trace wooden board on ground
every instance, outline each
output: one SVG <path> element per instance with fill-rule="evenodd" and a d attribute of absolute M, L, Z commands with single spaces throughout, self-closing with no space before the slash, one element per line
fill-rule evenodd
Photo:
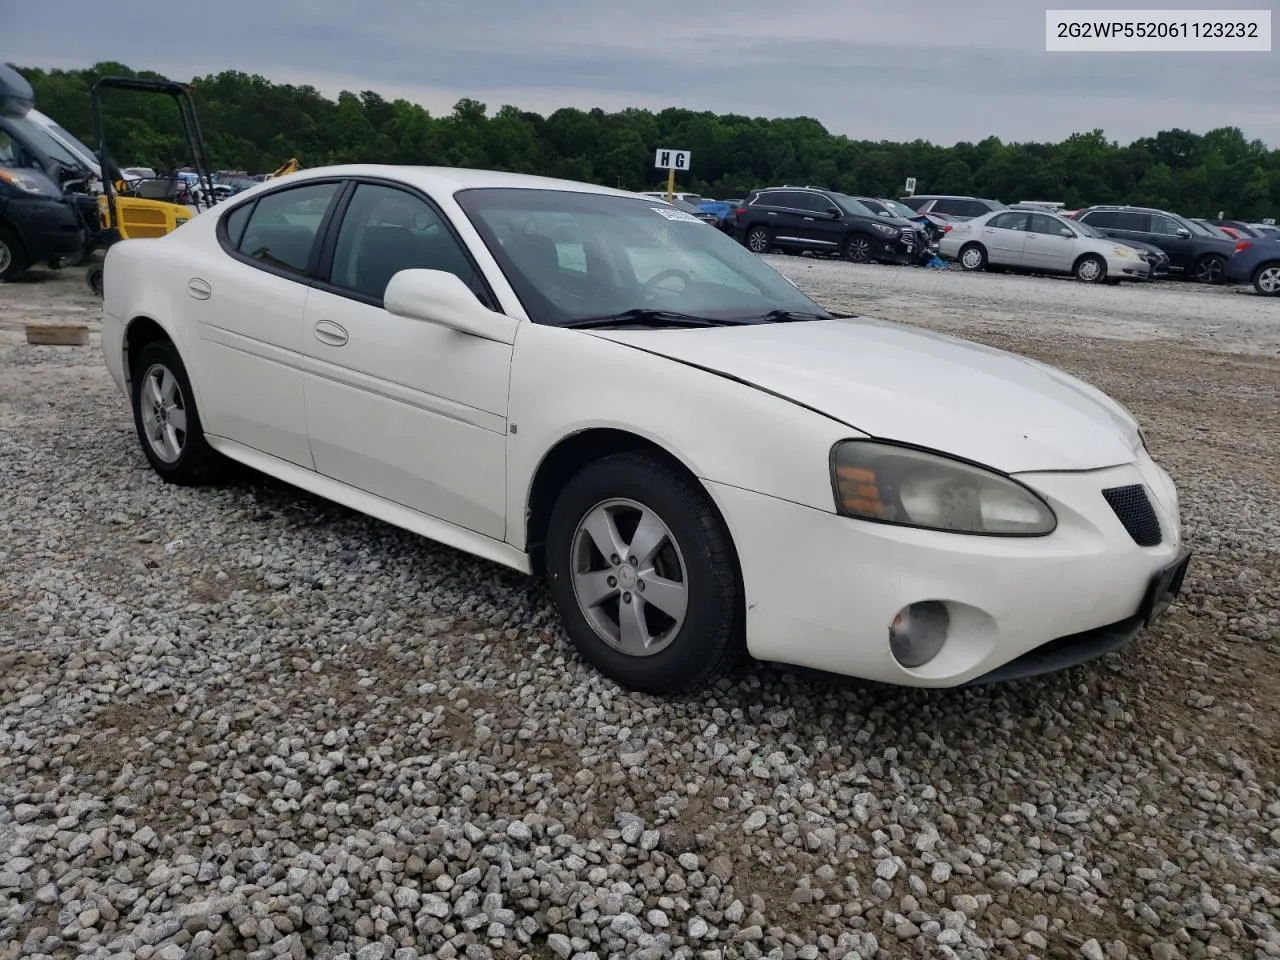
<path fill-rule="evenodd" d="M 62 323 L 44 324 L 32 323 L 25 326 L 27 343 L 35 345 L 56 345 L 83 346 L 89 343 L 89 333 L 87 325 Z"/>

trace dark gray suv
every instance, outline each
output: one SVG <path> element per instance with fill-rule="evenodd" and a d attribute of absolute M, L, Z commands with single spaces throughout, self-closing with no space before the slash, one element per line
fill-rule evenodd
<path fill-rule="evenodd" d="M 1077 211 L 1072 217 L 1087 224 L 1099 232 L 1122 241 L 1140 241 L 1154 245 L 1168 254 L 1170 273 L 1204 283 L 1219 283 L 1224 281 L 1227 262 L 1235 252 L 1235 241 L 1216 236 L 1204 227 L 1176 214 L 1152 208 L 1128 206 L 1097 205 Z"/>
<path fill-rule="evenodd" d="M 920 213 L 934 213 L 946 215 L 958 220 L 967 220 L 1000 210 L 1007 209 L 1007 205 L 997 200 L 973 197 L 942 195 L 913 195 L 900 198 L 900 202 Z"/>

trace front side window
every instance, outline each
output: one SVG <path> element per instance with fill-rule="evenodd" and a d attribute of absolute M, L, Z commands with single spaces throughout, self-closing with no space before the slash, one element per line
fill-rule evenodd
<path fill-rule="evenodd" d="M 241 239 L 235 247 L 241 254 L 261 263 L 291 273 L 302 275 L 308 271 L 311 253 L 325 213 L 339 189 L 339 184 L 330 182 L 304 185 L 283 190 L 259 198 L 250 214 Z M 228 232 L 228 243 L 234 238 Z"/>
<path fill-rule="evenodd" d="M 533 321 L 557 325 L 639 309 L 671 310 L 714 319 L 756 319 L 775 309 L 825 315 L 824 310 L 768 265 L 730 237 L 686 213 L 638 199 L 584 192 L 537 189 L 484 188 L 459 191 L 457 200 L 504 271 Z"/>
<path fill-rule="evenodd" d="M 1032 214 L 1029 228 L 1030 232 L 1042 235 L 1074 235 L 1066 225 L 1055 218 L 1041 214 Z"/>
<path fill-rule="evenodd" d="M 357 186 L 343 217 L 336 244 L 330 278 L 332 285 L 380 302 L 392 276 L 403 269 L 435 269 L 453 273 L 475 292 L 480 282 L 474 268 L 439 213 L 423 199 L 403 190 L 379 184 L 362 183 Z"/>
<path fill-rule="evenodd" d="M 1151 232 L 1163 236 L 1176 236 L 1180 225 L 1170 218 L 1162 215 L 1151 215 Z"/>

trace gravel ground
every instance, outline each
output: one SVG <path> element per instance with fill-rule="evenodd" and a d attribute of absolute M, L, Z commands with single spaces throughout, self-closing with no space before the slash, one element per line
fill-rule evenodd
<path fill-rule="evenodd" d="M 0 956 L 191 958 L 631 957 L 1122 958 L 1280 957 L 1280 458 L 1280 314 L 1272 300 L 1178 285 L 1097 290 L 1054 280 L 978 276 L 778 258 L 775 262 L 829 304 L 949 330 L 1056 363 L 1112 393 L 1134 410 L 1181 489 L 1188 535 L 1198 550 L 1182 604 L 1129 650 L 1059 676 L 967 691 L 907 691 L 750 665 L 712 694 L 674 703 L 620 692 L 569 655 L 540 586 L 245 471 L 213 491 L 169 488 L 148 470 L 97 348 L 27 347 L 16 328 L 24 319 L 92 315 L 77 271 L 0 287 L 0 922 Z"/>

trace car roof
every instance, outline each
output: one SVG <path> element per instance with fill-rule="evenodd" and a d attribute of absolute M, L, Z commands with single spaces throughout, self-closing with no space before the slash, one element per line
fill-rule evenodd
<path fill-rule="evenodd" d="M 435 166 L 369 164 L 345 164 L 308 168 L 271 181 L 271 184 L 300 183 L 306 180 L 330 177 L 379 177 L 398 180 L 431 193 L 449 193 L 472 188 L 500 188 L 568 191 L 634 198 L 642 194 L 577 181 L 501 171 Z"/>

